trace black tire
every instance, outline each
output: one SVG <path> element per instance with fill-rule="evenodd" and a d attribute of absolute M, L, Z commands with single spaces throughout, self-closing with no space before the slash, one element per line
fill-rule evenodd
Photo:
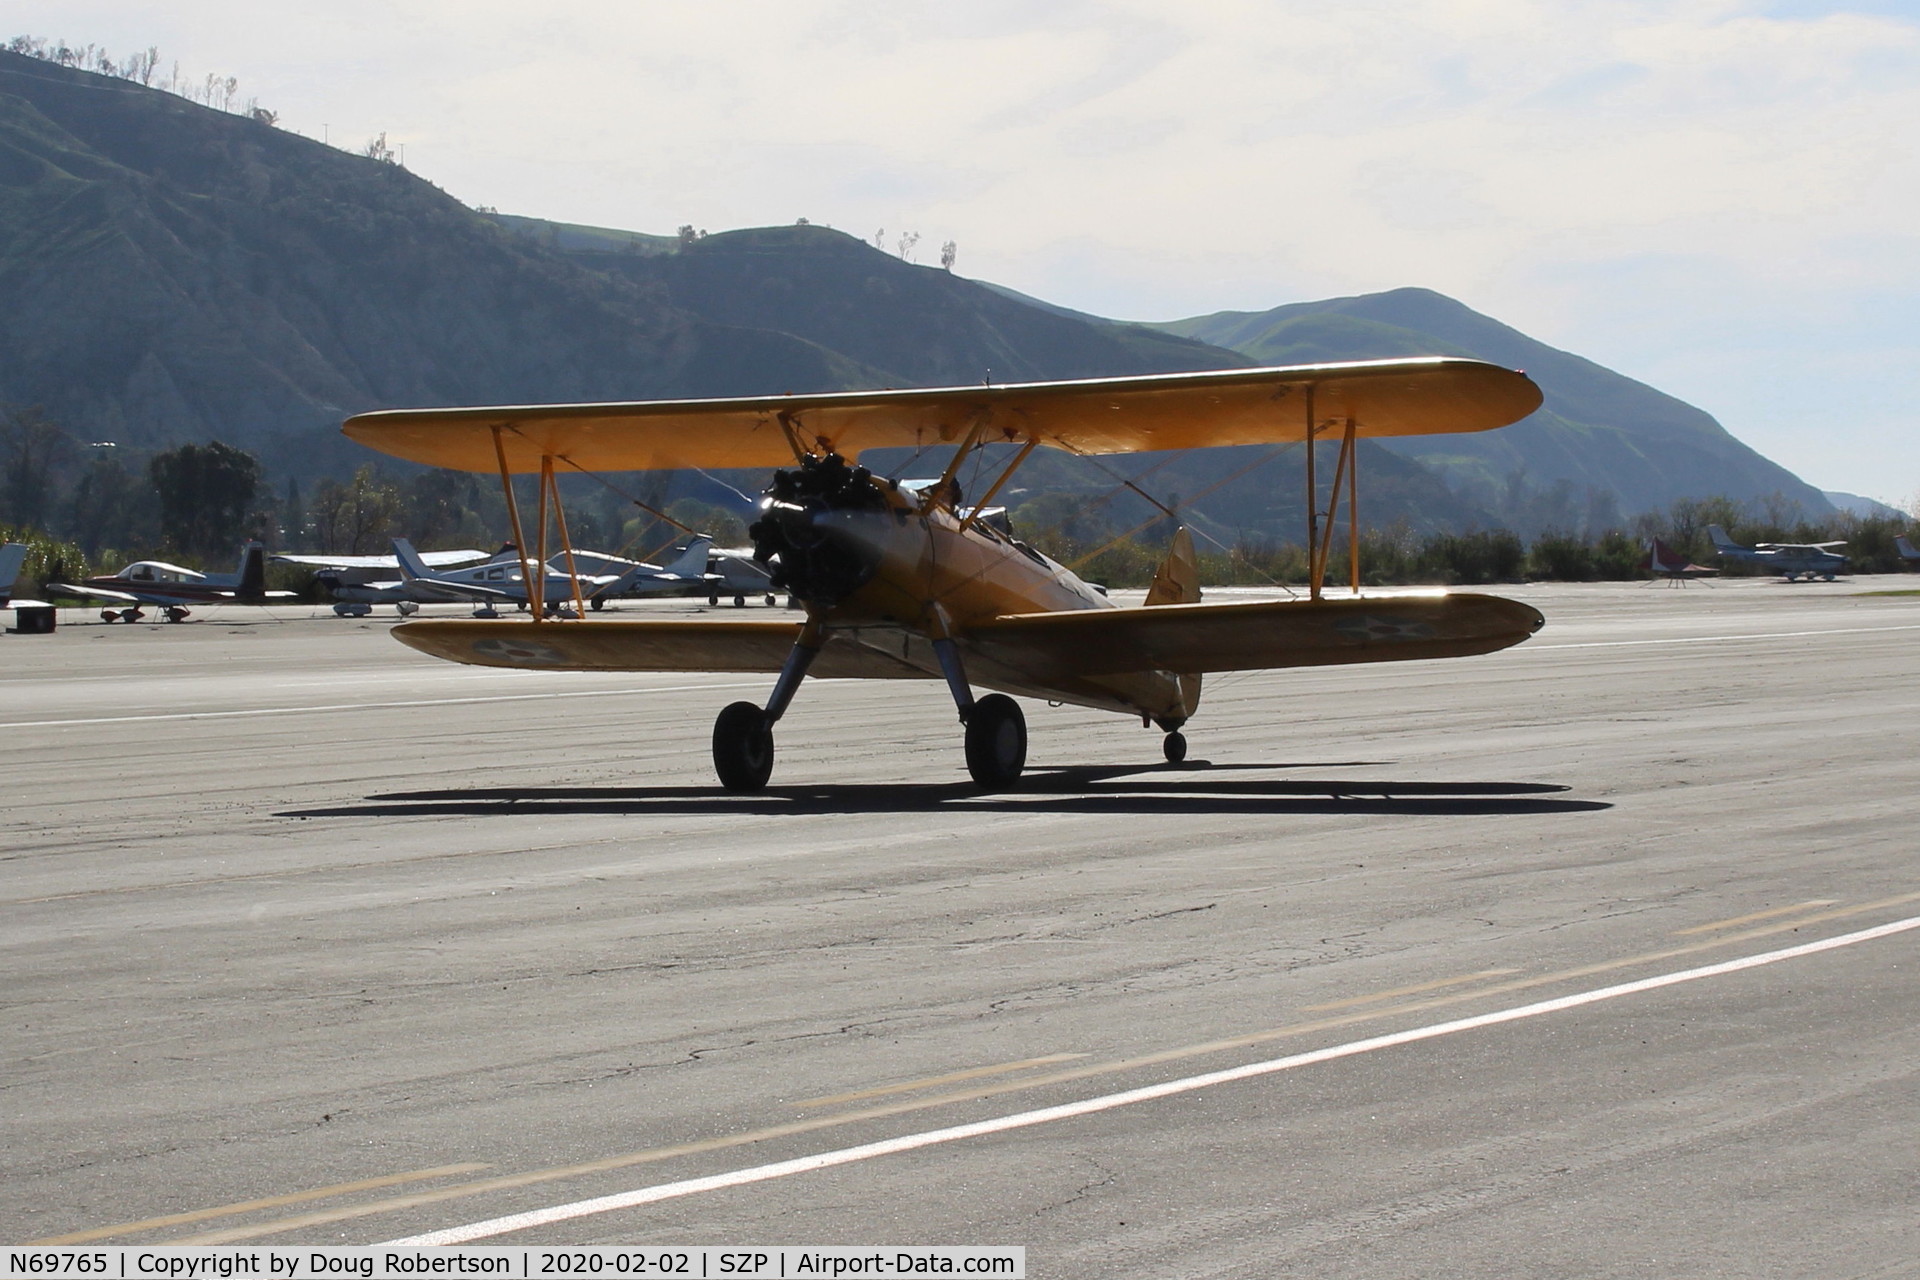
<path fill-rule="evenodd" d="M 1027 738 L 1023 712 L 1013 699 L 1001 694 L 990 694 L 974 703 L 968 715 L 965 730 L 965 753 L 969 773 L 978 785 L 989 790 L 1006 788 L 1020 776 L 1026 760 Z"/>
<path fill-rule="evenodd" d="M 742 701 L 727 705 L 716 719 L 712 740 L 714 765 L 721 785 L 732 792 L 756 792 L 762 790 L 770 778 L 774 756 L 773 736 L 765 714 L 756 704 Z"/>
<path fill-rule="evenodd" d="M 1188 745 L 1185 735 L 1178 731 L 1171 731 L 1166 734 L 1163 743 L 1163 750 L 1167 763 L 1178 765 L 1187 757 Z"/>
<path fill-rule="evenodd" d="M 710 595 L 708 598 L 709 607 L 718 607 L 719 599 L 718 595 Z"/>
<path fill-rule="evenodd" d="M 165 615 L 169 623 L 180 623 L 188 614 L 187 610 L 179 608 L 169 608 L 165 610 Z"/>
<path fill-rule="evenodd" d="M 745 595 L 735 595 L 733 598 L 733 605 L 736 609 L 745 607 Z"/>

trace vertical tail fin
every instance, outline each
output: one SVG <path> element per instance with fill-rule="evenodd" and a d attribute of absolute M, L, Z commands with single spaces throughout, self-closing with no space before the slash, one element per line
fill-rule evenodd
<path fill-rule="evenodd" d="M 265 597 L 264 547 L 258 540 L 247 542 L 243 549 L 236 579 L 236 598 L 259 600 Z"/>
<path fill-rule="evenodd" d="M 393 547 L 403 580 L 432 579 L 435 575 L 424 562 L 410 542 L 403 538 L 394 538 Z"/>
<path fill-rule="evenodd" d="M 0 608 L 10 603 L 13 589 L 22 572 L 29 549 L 25 543 L 6 543 L 0 550 Z"/>
<path fill-rule="evenodd" d="M 713 540 L 710 536 L 700 535 L 692 539 L 677 558 L 663 566 L 662 572 L 695 579 L 702 577 L 707 571 L 709 553 Z"/>
<path fill-rule="evenodd" d="M 1717 550 L 1746 550 L 1733 542 L 1725 530 L 1717 525 L 1709 525 L 1707 531 L 1710 539 Z"/>
<path fill-rule="evenodd" d="M 1201 598 L 1197 558 L 1190 532 L 1183 526 L 1176 530 L 1167 556 L 1156 571 L 1145 601 L 1148 606 L 1170 604 L 1197 603 Z"/>

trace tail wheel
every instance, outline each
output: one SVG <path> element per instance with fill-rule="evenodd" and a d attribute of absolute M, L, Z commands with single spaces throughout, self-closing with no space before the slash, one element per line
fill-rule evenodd
<path fill-rule="evenodd" d="M 1007 787 L 1019 777 L 1026 761 L 1027 737 L 1023 712 L 1013 699 L 1001 694 L 991 694 L 974 702 L 967 715 L 965 734 L 965 753 L 969 773 L 977 784 L 989 790 Z"/>
<path fill-rule="evenodd" d="M 712 746 L 715 769 L 722 787 L 735 792 L 757 792 L 765 787 L 770 777 L 774 756 L 773 735 L 765 714 L 756 704 L 742 701 L 728 705 L 717 717 L 713 731 Z"/>
<path fill-rule="evenodd" d="M 1163 751 L 1168 764 L 1181 764 L 1187 756 L 1188 744 L 1184 734 L 1178 731 L 1171 731 L 1166 734 L 1163 743 Z"/>

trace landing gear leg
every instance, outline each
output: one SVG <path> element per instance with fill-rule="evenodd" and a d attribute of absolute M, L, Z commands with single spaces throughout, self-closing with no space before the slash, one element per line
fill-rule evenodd
<path fill-rule="evenodd" d="M 1026 757 L 1027 737 L 1023 711 L 1013 699 L 997 692 L 975 701 L 953 640 L 941 637 L 932 643 L 965 727 L 964 744 L 968 771 L 977 785 L 987 790 L 1001 790 L 1013 784 L 1023 771 Z"/>
<path fill-rule="evenodd" d="M 748 793 L 762 791 L 770 777 L 774 756 L 772 725 L 781 718 L 797 691 L 824 638 L 818 623 L 810 617 L 784 664 L 765 709 L 744 701 L 727 705 L 715 721 L 712 743 L 714 765 L 721 785 L 729 791 Z"/>

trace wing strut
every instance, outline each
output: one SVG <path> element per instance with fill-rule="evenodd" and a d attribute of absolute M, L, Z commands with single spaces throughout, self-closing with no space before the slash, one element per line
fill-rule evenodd
<path fill-rule="evenodd" d="M 532 578 L 521 521 L 503 441 L 504 426 L 494 425 L 491 432 L 516 549 L 522 569 L 522 584 L 530 583 Z M 534 592 L 528 591 L 532 620 L 538 622 L 543 619 L 540 603 L 533 603 Z"/>
<path fill-rule="evenodd" d="M 1328 504 L 1323 518 L 1318 506 L 1316 455 L 1317 437 L 1323 429 L 1314 418 L 1314 384 L 1309 382 L 1305 388 L 1306 436 L 1306 503 L 1308 522 L 1309 583 L 1310 599 L 1321 600 L 1343 484 L 1348 491 L 1349 523 L 1349 578 L 1351 591 L 1359 593 L 1359 553 L 1357 511 L 1357 455 L 1356 448 L 1357 418 L 1346 417 Z"/>

